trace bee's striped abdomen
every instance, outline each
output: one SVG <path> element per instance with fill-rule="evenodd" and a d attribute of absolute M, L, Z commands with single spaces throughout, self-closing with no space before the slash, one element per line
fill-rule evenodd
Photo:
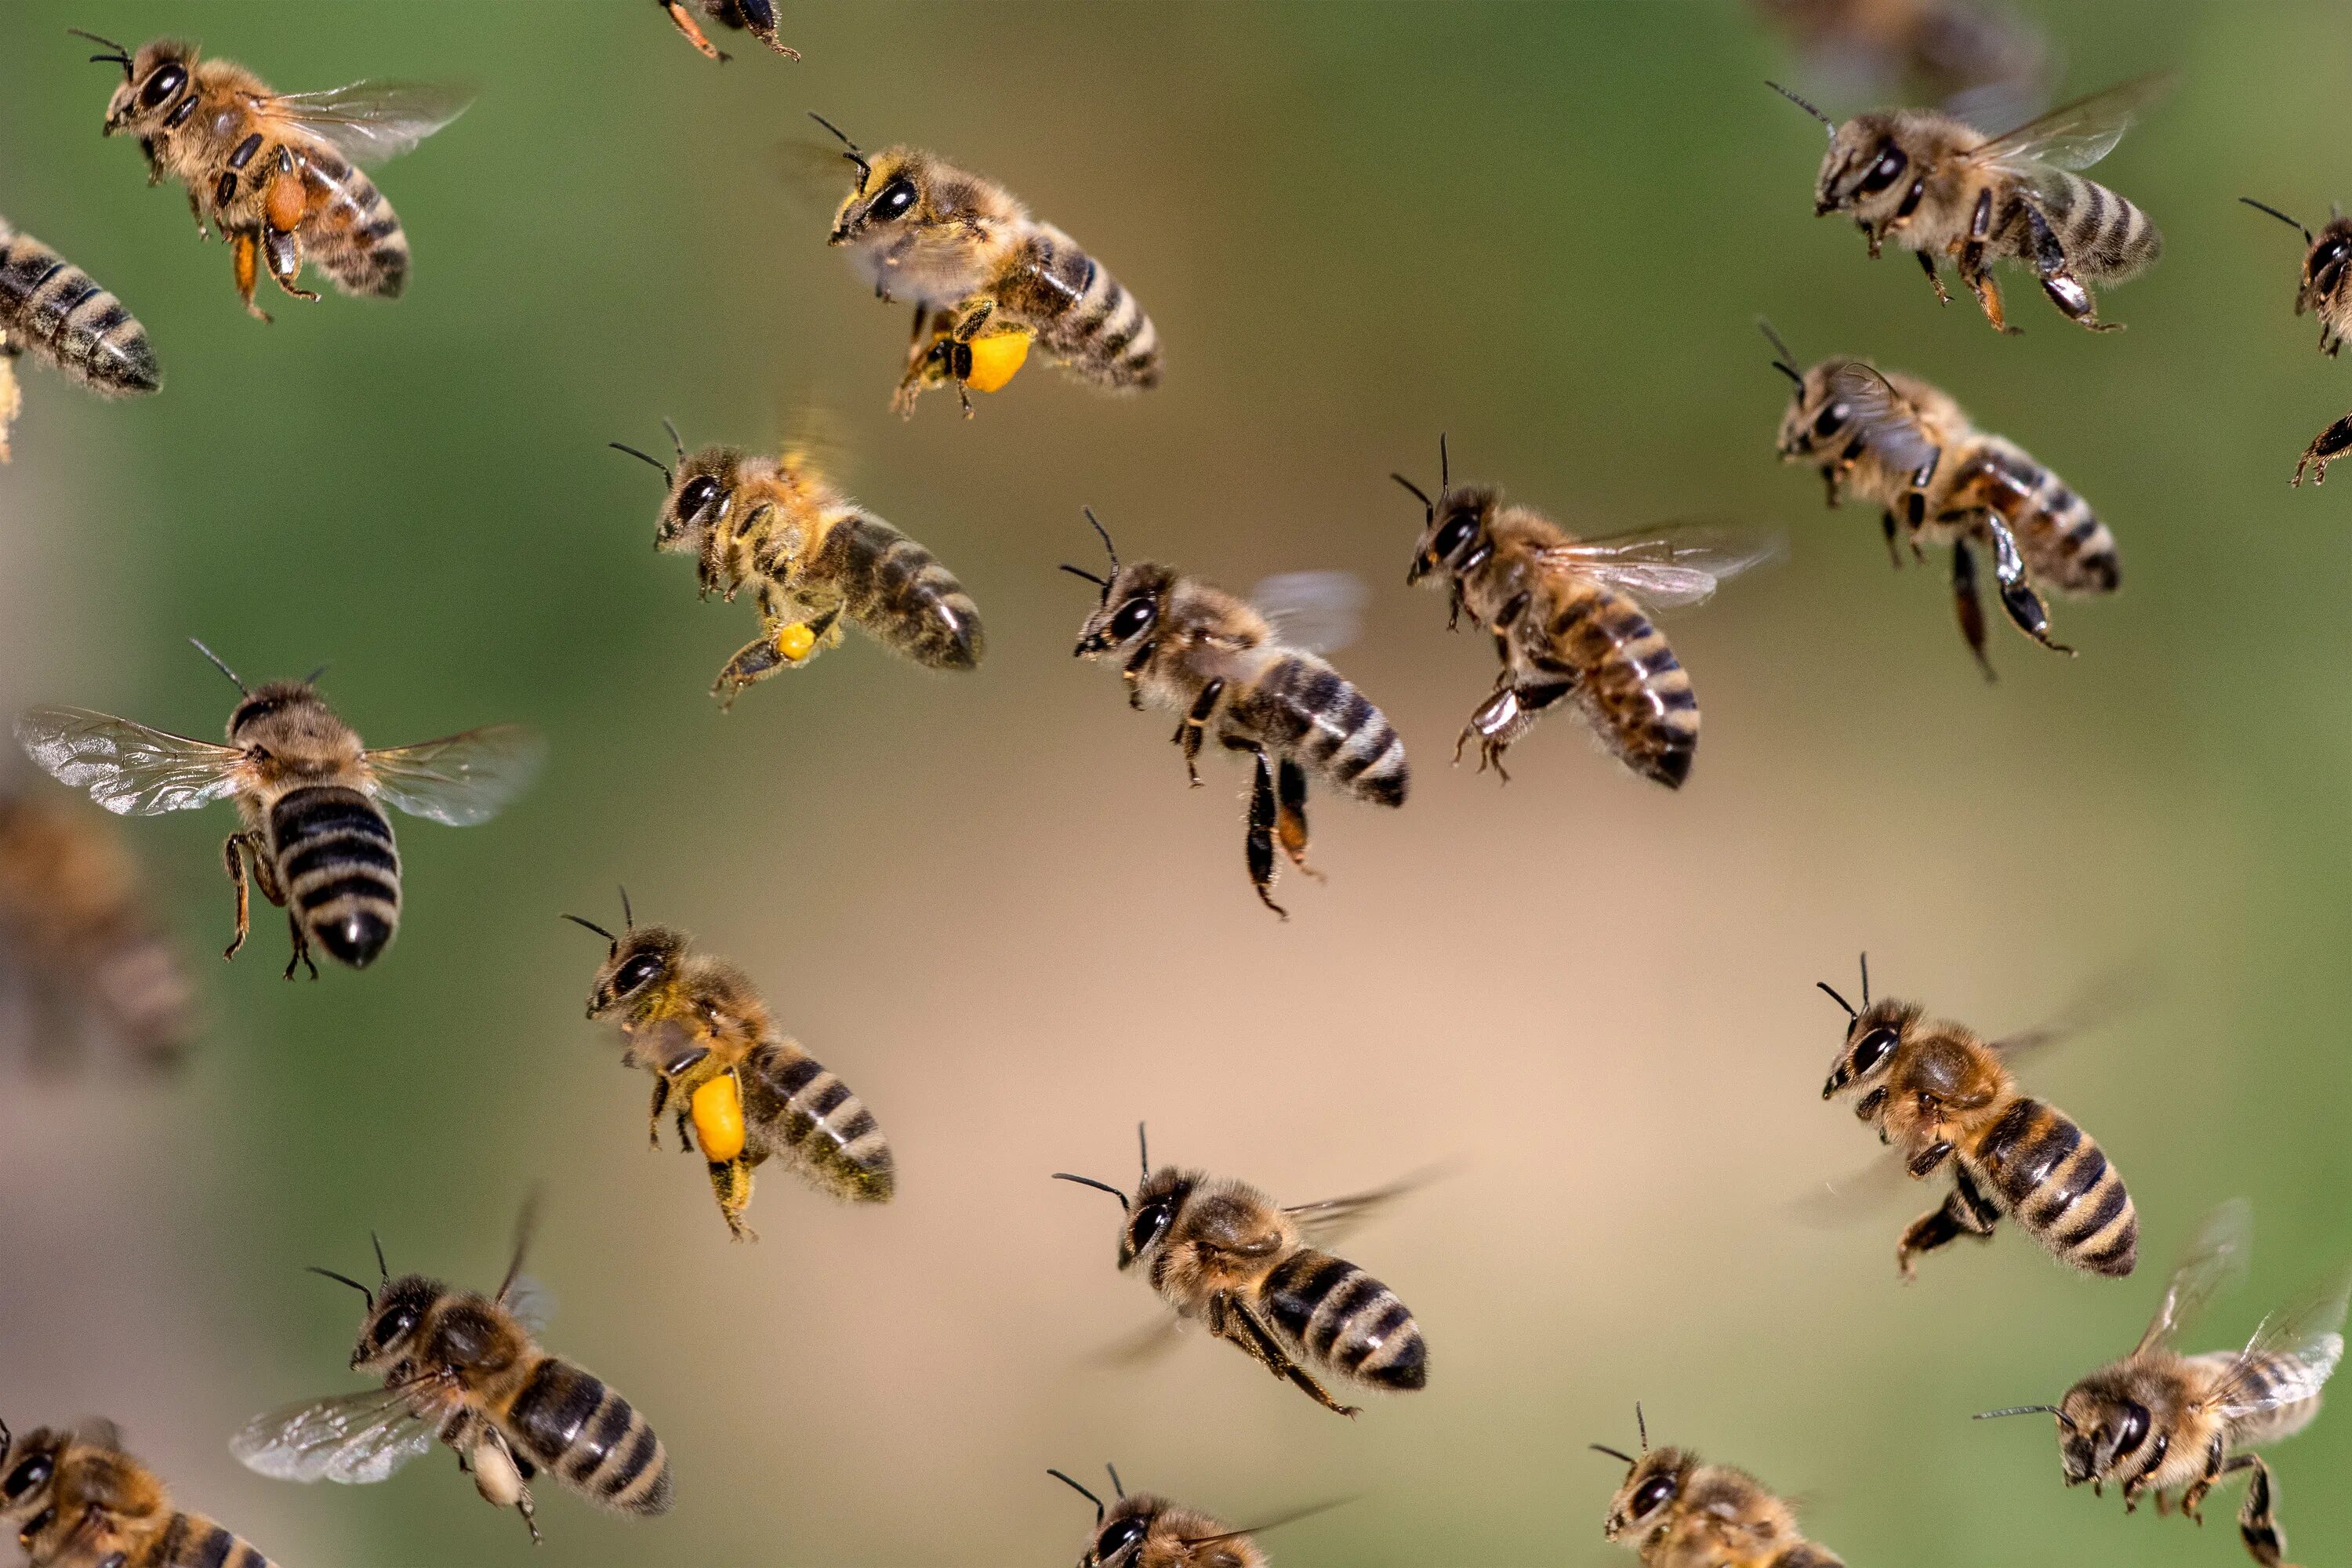
<path fill-rule="evenodd" d="M 2163 247 L 2160 233 L 2143 211 L 2111 189 L 2071 173 L 2053 170 L 2034 186 L 2033 201 L 2062 243 L 2069 264 L 2081 277 L 2115 279 L 2128 276 L 2158 260 Z"/>
<path fill-rule="evenodd" d="M 1364 801 L 1393 806 L 1402 805 L 1410 783 L 1402 740 L 1381 710 L 1321 658 L 1283 648 L 1241 698 L 1232 700 L 1232 717 L 1276 753 L 1293 759 L 1328 782 Z"/>
<path fill-rule="evenodd" d="M 404 291 L 411 257 L 403 227 L 392 207 L 371 180 L 326 147 L 315 145 L 304 150 L 305 215 L 299 232 L 307 255 L 322 268 L 343 291 L 361 296 L 396 300 Z"/>
<path fill-rule="evenodd" d="M 1549 605 L 1523 616 L 1513 631 L 1538 668 L 1572 679 L 1580 704 L 1612 752 L 1643 775 L 1673 789 L 1685 781 L 1694 760 L 1699 725 L 1699 710 L 1690 679 L 1664 637 L 1629 596 L 1578 577 L 1558 583 Z"/>
<path fill-rule="evenodd" d="M 2091 1137 L 2057 1109 L 2021 1096 L 1963 1153 L 2011 1215 L 2062 1260 L 2096 1274 L 2119 1278 L 2132 1272 L 2137 1252 L 2137 1215 L 2121 1178 Z"/>
<path fill-rule="evenodd" d="M 831 526 L 821 547 L 820 571 L 842 585 L 846 614 L 887 646 L 929 668 L 965 670 L 975 668 L 985 650 L 985 637 L 974 602 L 953 574 L 927 549 L 886 522 L 861 512 L 841 518 Z"/>
<path fill-rule="evenodd" d="M 887 1202 L 895 1189 L 895 1167 L 890 1149 L 876 1120 L 840 1079 L 789 1040 L 770 1040 L 752 1049 L 743 1065 L 747 1118 L 758 1154 L 784 1153 L 835 1194 L 852 1201 Z"/>
<path fill-rule="evenodd" d="M 1115 389 L 1142 389 L 1156 386 L 1160 376 L 1157 330 L 1137 300 L 1064 233 L 1041 223 L 1028 241 L 1001 292 L 1013 315 L 1035 331 L 1040 344 L 1087 379 Z"/>
<path fill-rule="evenodd" d="M 541 1361 L 507 1411 L 501 1424 L 510 1438 L 541 1468 L 602 1507 L 647 1516 L 667 1512 L 674 1499 L 666 1449 L 645 1418 L 623 1397 L 583 1369 L 553 1356 Z"/>
<path fill-rule="evenodd" d="M 2112 593 L 2120 584 L 2119 555 L 2114 536 L 2080 496 L 2012 442 L 1989 437 L 1955 475 L 1944 504 L 1947 513 L 1980 508 L 1996 514 L 2009 526 L 2036 583 L 2075 595 Z"/>
<path fill-rule="evenodd" d="M 1311 1248 L 1303 1248 L 1276 1267 L 1257 1289 L 1257 1302 L 1276 1328 L 1311 1361 L 1360 1382 L 1393 1390 L 1413 1390 L 1425 1386 L 1426 1346 L 1412 1316 L 1393 1292 L 1356 1265 Z"/>
<path fill-rule="evenodd" d="M 125 1568 L 275 1568 L 258 1550 L 210 1520 L 197 1515 L 175 1512 L 150 1552 L 131 1557 Z"/>
<path fill-rule="evenodd" d="M 279 798 L 270 809 L 269 830 L 278 878 L 289 903 L 306 931 L 337 960 L 356 968 L 365 968 L 391 941 L 397 926 L 400 900 L 399 862 L 389 819 L 365 794 L 339 784 L 298 787 Z"/>
<path fill-rule="evenodd" d="M 151 393 L 159 389 L 162 375 L 144 329 L 116 298 L 45 245 L 13 229 L 0 218 L 0 335 L 10 352 L 25 347 L 90 388 L 110 396 Z"/>

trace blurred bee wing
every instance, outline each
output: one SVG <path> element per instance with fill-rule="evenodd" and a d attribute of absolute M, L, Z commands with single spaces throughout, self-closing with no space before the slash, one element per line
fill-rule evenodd
<path fill-rule="evenodd" d="M 535 1335 L 543 1332 L 552 1321 L 556 1308 L 555 1297 L 541 1282 L 528 1275 L 519 1275 L 509 1288 L 503 1303 L 507 1310 L 530 1332 Z"/>
<path fill-rule="evenodd" d="M 1789 1201 L 1790 1214 L 1800 1223 L 1812 1229 L 1840 1229 L 1871 1216 L 1904 1184 L 1906 1176 L 1900 1150 L 1888 1150 L 1835 1183 L 1825 1183 Z"/>
<path fill-rule="evenodd" d="M 1307 571 L 1273 574 L 1260 581 L 1251 592 L 1250 602 L 1273 626 L 1276 638 L 1286 646 L 1318 655 L 1338 651 L 1356 639 L 1370 594 L 1362 581 L 1350 574 L 1336 571 Z"/>
<path fill-rule="evenodd" d="M 88 1416 L 77 1423 L 74 1430 L 79 1440 L 92 1447 L 124 1452 L 124 1440 L 121 1426 L 110 1418 L 100 1416 Z"/>
<path fill-rule="evenodd" d="M 2266 1319 L 2209 1396 L 2225 1416 L 2236 1419 L 2316 1396 L 2340 1361 L 2345 1348 L 2341 1331 L 2352 1289 L 2352 1271 L 2340 1268 L 2289 1306 Z"/>
<path fill-rule="evenodd" d="M 790 138 L 775 144 L 772 166 L 793 207 L 830 220 L 845 198 L 860 186 L 861 176 L 838 142 Z"/>
<path fill-rule="evenodd" d="M 324 139 L 352 163 L 364 165 L 380 163 L 412 150 L 418 142 L 451 123 L 469 107 L 473 95 L 469 89 L 439 84 L 363 80 L 316 92 L 273 95 L 261 103 L 262 111 L 291 121 Z"/>
<path fill-rule="evenodd" d="M 2251 1243 L 2251 1207 L 2244 1199 L 2233 1199 L 2220 1205 L 2205 1217 L 2173 1274 L 2158 1309 L 2134 1353 L 2139 1354 L 2171 1343 L 2182 1328 L 2219 1293 L 2243 1279 Z"/>
<path fill-rule="evenodd" d="M 369 1484 L 383 1480 L 430 1447 L 434 1429 L 416 1416 L 402 1394 L 383 1387 L 289 1407 L 256 1417 L 231 1437 L 230 1451 L 247 1468 L 270 1478 L 308 1483 L 324 1479 L 342 1484 Z"/>
<path fill-rule="evenodd" d="M 535 731 L 518 725 L 497 725 L 410 746 L 369 750 L 364 759 L 378 795 L 404 812 L 452 826 L 471 826 L 488 819 L 529 785 L 544 759 L 545 744 Z"/>
<path fill-rule="evenodd" d="M 1666 523 L 1632 533 L 1551 548 L 1539 553 L 1548 564 L 1568 567 L 1630 594 L 1654 612 L 1705 603 L 1726 579 L 1780 558 L 1786 552 L 1786 536 L 1777 530 L 1708 523 Z"/>
<path fill-rule="evenodd" d="M 1152 1324 L 1105 1344 L 1086 1356 L 1087 1364 L 1099 1368 L 1128 1368 L 1156 1362 L 1182 1342 L 1184 1321 L 1171 1312 Z"/>
<path fill-rule="evenodd" d="M 2118 966 L 2099 976 L 2061 1016 L 2035 1027 L 2021 1030 L 1990 1043 L 1992 1048 L 2012 1063 L 2031 1054 L 2067 1041 L 2083 1033 L 2112 1021 L 2120 1015 L 2139 1009 L 2163 983 L 2153 963 L 2142 957 Z"/>
<path fill-rule="evenodd" d="M 1915 411 L 1883 373 L 1862 360 L 1845 360 L 1832 373 L 1827 384 L 1835 400 L 1847 405 L 1849 424 L 1882 459 L 1899 471 L 1915 471 L 1933 462 L 1939 449 L 1921 432 Z"/>
<path fill-rule="evenodd" d="M 1283 1212 L 1296 1224 L 1304 1237 L 1319 1246 L 1334 1243 L 1398 1199 L 1426 1185 L 1446 1173 L 1443 1167 L 1428 1167 L 1377 1189 L 1286 1208 Z"/>
<path fill-rule="evenodd" d="M 2152 73 L 2070 102 L 1980 145 L 1969 156 L 1969 162 L 1995 164 L 2029 176 L 2040 168 L 2079 170 L 2095 165 L 2111 152 L 2140 112 L 2171 88 L 2173 79 L 2167 73 Z"/>
<path fill-rule="evenodd" d="M 238 749 L 173 734 L 89 710 L 47 706 L 29 709 L 16 720 L 16 737 L 33 760 L 62 784 L 87 790 L 94 801 L 117 815 L 153 815 L 198 807 L 235 794 L 246 754 Z"/>

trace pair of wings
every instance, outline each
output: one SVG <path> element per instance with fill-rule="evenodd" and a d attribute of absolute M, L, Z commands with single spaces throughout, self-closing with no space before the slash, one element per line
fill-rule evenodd
<path fill-rule="evenodd" d="M 60 783 L 87 791 L 97 804 L 118 815 L 154 815 L 199 807 L 231 796 L 257 783 L 256 761 L 243 749 L 184 737 L 92 710 L 45 706 L 27 710 L 16 723 L 16 737 L 30 756 Z M 452 826 L 470 826 L 488 819 L 527 787 L 543 758 L 544 746 L 533 731 L 501 724 L 409 746 L 365 751 L 361 763 L 369 793 L 405 812 Z"/>
<path fill-rule="evenodd" d="M 2171 78 L 2158 72 L 2136 79 L 2065 104 L 1983 143 L 1968 153 L 1969 163 L 1993 166 L 2030 178 L 2052 170 L 2081 170 L 2097 163 L 2115 148 L 2140 111 L 2170 89 Z"/>
<path fill-rule="evenodd" d="M 461 88 L 423 83 L 362 80 L 334 89 L 313 92 L 248 96 L 247 104 L 262 118 L 293 125 L 326 142 L 351 163 L 362 165 L 378 163 L 404 153 L 456 120 L 471 102 L 471 92 Z"/>
<path fill-rule="evenodd" d="M 1848 409 L 1848 425 L 1878 458 L 1897 473 L 1916 474 L 1938 458 L 1939 446 L 1929 438 L 1910 403 L 1877 368 L 1864 361 L 1847 359 L 1838 363 L 1827 379 L 1826 389 L 1832 402 L 1843 402 Z"/>
<path fill-rule="evenodd" d="M 2207 1399 L 2225 1418 L 2241 1419 L 2317 1395 L 2340 1360 L 2345 1347 L 2341 1331 L 2352 1289 L 2352 1270 L 2338 1268 L 2284 1309 L 2267 1317 L 2208 1393 Z M 2160 1306 L 2134 1354 L 2169 1351 L 2185 1327 L 2217 1294 L 2242 1280 L 2251 1246 L 2251 1208 L 2243 1199 L 2224 1204 L 2205 1219 L 2172 1276 Z"/>

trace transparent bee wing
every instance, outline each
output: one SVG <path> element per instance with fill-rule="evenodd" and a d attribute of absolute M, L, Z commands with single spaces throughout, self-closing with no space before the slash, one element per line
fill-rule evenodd
<path fill-rule="evenodd" d="M 1631 595 L 1654 612 L 1689 606 L 1707 601 L 1724 580 L 1782 556 L 1787 540 L 1780 531 L 1707 523 L 1658 524 L 1636 532 L 1556 547 L 1540 552 L 1540 558 L 1549 564 L 1567 566 Z"/>
<path fill-rule="evenodd" d="M 1334 1243 L 1400 1198 L 1423 1187 L 1445 1173 L 1439 1167 L 1421 1169 L 1381 1188 L 1286 1208 L 1283 1212 L 1293 1221 L 1306 1238 L 1320 1247 Z"/>
<path fill-rule="evenodd" d="M 2113 151 L 2139 112 L 2171 88 L 2173 79 L 2167 73 L 2147 75 L 2070 102 L 1980 145 L 1969 157 L 1973 163 L 1994 163 L 2016 173 L 2032 174 L 2037 167 L 2078 170 L 2094 165 Z"/>
<path fill-rule="evenodd" d="M 33 760 L 62 784 L 87 790 L 94 801 L 117 815 L 153 815 L 198 807 L 232 795 L 239 784 L 245 754 L 237 749 L 173 734 L 92 710 L 47 706 L 29 709 L 16 720 L 16 737 Z"/>
<path fill-rule="evenodd" d="M 2234 1420 L 2316 1396 L 2340 1361 L 2345 1348 L 2341 1331 L 2352 1291 L 2352 1271 L 2339 1268 L 2286 1308 L 2266 1319 L 2208 1396 L 2225 1416 Z"/>
<path fill-rule="evenodd" d="M 1098 1348 L 1086 1356 L 1087 1364 L 1099 1368 L 1126 1368 L 1155 1363 L 1182 1342 L 1185 1321 L 1171 1312 L 1152 1323 Z"/>
<path fill-rule="evenodd" d="M 1907 1180 L 1901 1150 L 1889 1150 L 1835 1182 L 1825 1182 L 1789 1201 L 1790 1215 L 1808 1229 L 1842 1229 L 1874 1215 Z"/>
<path fill-rule="evenodd" d="M 2171 1344 L 2182 1328 L 2221 1290 L 2242 1280 L 2251 1247 L 2251 1207 L 2244 1199 L 2233 1199 L 2219 1206 L 2205 1217 L 2172 1276 L 2160 1306 L 2134 1353 L 2139 1354 Z"/>
<path fill-rule="evenodd" d="M 470 104 L 473 95 L 469 89 L 437 84 L 363 80 L 321 91 L 275 95 L 260 102 L 264 112 L 291 121 L 325 140 L 354 164 L 378 163 L 404 153 L 458 118 Z"/>
<path fill-rule="evenodd" d="M 2011 1063 L 2049 1047 L 2064 1043 L 2087 1031 L 2104 1026 L 2126 1012 L 2137 1011 L 2161 984 L 2161 978 L 2151 962 L 2143 958 L 2131 960 L 2102 974 L 2074 1001 L 2063 1014 L 2037 1026 L 2017 1032 L 1988 1043 Z"/>
<path fill-rule="evenodd" d="M 1854 429 L 1883 460 L 1898 471 L 1915 471 L 1931 463 L 1937 456 L 1937 447 L 1922 431 L 1911 405 L 1875 367 L 1856 359 L 1842 361 L 1827 381 L 1834 401 L 1847 404 L 1849 428 Z"/>
<path fill-rule="evenodd" d="M 772 166 L 792 208 L 808 216 L 830 221 L 844 201 L 860 187 L 861 174 L 838 142 L 794 138 L 779 141 L 774 149 Z"/>
<path fill-rule="evenodd" d="M 403 811 L 451 826 L 471 826 L 491 817 L 529 785 L 544 759 L 545 744 L 534 731 L 517 725 L 498 725 L 404 747 L 371 749 L 364 759 L 378 795 Z"/>
<path fill-rule="evenodd" d="M 1361 580 L 1348 573 L 1334 571 L 1309 571 L 1274 574 L 1260 581 L 1251 592 L 1250 602 L 1272 625 L 1276 640 L 1286 646 L 1319 655 L 1337 651 L 1353 641 L 1360 629 L 1362 613 L 1370 595 Z"/>
<path fill-rule="evenodd" d="M 125 1451 L 123 1435 L 120 1426 L 110 1418 L 100 1416 L 88 1416 L 77 1423 L 74 1430 L 79 1440 L 92 1447 L 121 1452 Z"/>
<path fill-rule="evenodd" d="M 253 1418 L 230 1439 L 231 1452 L 247 1468 L 270 1478 L 308 1483 L 324 1479 L 342 1484 L 371 1484 L 383 1480 L 430 1448 L 434 1428 L 416 1416 L 400 1392 L 378 1388 L 291 1406 Z"/>
<path fill-rule="evenodd" d="M 516 1278 L 507 1293 L 504 1302 L 506 1309 L 528 1332 L 536 1335 L 542 1333 L 552 1321 L 557 1304 L 553 1295 L 543 1283 L 527 1274 Z"/>

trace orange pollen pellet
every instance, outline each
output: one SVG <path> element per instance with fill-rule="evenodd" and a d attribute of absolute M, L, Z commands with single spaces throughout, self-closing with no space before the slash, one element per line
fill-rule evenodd
<path fill-rule="evenodd" d="M 729 1163 L 740 1155 L 745 1142 L 745 1129 L 740 1093 L 732 1073 L 716 1077 L 695 1090 L 691 1102 L 692 1118 L 699 1142 L 707 1159 L 714 1163 Z"/>

